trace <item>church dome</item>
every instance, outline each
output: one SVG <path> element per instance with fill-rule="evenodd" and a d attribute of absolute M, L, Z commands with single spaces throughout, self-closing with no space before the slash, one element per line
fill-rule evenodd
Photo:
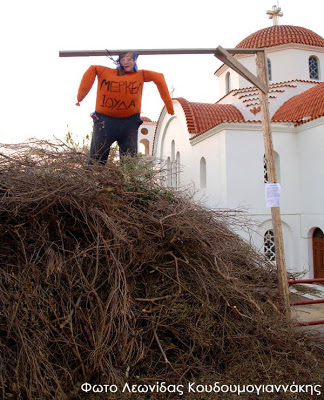
<path fill-rule="evenodd" d="M 324 116 L 324 82 L 323 82 L 300 94 L 293 97 L 284 103 L 276 112 L 273 116 L 272 119 L 273 122 L 292 122 L 298 125 Z"/>
<path fill-rule="evenodd" d="M 302 27 L 287 25 L 277 25 L 262 29 L 250 35 L 240 42 L 235 48 L 266 48 L 286 44 L 293 43 L 320 47 L 324 47 L 324 40 L 321 36 L 310 30 Z"/>

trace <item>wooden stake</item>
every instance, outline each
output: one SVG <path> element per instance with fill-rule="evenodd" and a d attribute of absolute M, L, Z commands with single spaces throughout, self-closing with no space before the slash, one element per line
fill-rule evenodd
<path fill-rule="evenodd" d="M 242 76 L 251 83 L 256 86 L 265 93 L 269 92 L 268 91 L 267 85 L 260 79 L 253 74 L 242 64 L 232 56 L 228 50 L 218 46 L 215 53 L 215 56 L 222 61 L 232 69 Z"/>
<path fill-rule="evenodd" d="M 285 261 L 284 246 L 282 228 L 280 213 L 280 207 L 272 207 L 271 209 L 272 221 L 274 230 L 275 248 L 276 260 L 278 276 L 279 291 L 282 298 L 283 307 L 286 314 L 290 315 L 290 306 L 288 280 L 287 275 Z M 277 183 L 277 179 L 271 129 L 270 116 L 268 102 L 268 94 L 266 94 L 261 90 L 259 90 L 260 104 L 261 108 L 264 144 L 267 169 L 269 183 Z M 257 77 L 268 87 L 268 83 L 267 60 L 265 50 L 256 52 Z"/>

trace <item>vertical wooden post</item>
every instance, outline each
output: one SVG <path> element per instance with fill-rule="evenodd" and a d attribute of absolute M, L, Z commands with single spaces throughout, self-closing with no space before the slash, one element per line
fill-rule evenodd
<path fill-rule="evenodd" d="M 286 267 L 285 262 L 284 246 L 282 228 L 280 213 L 280 207 L 271 207 L 271 211 L 275 242 L 275 250 L 278 275 L 279 292 L 282 298 L 282 302 L 286 315 L 290 315 L 290 310 L 289 291 Z M 264 143 L 265 153 L 269 183 L 277 183 L 277 180 L 273 147 L 269 109 L 268 100 L 268 95 L 259 90 L 260 102 L 262 116 L 262 120 Z M 256 52 L 257 77 L 268 87 L 267 59 L 265 50 Z"/>

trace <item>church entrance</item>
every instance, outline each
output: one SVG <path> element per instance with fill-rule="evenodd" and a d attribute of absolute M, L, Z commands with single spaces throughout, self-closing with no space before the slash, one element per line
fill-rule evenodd
<path fill-rule="evenodd" d="M 316 228 L 313 235 L 313 256 L 314 274 L 314 278 L 324 278 L 324 235 L 321 229 L 317 228 Z"/>

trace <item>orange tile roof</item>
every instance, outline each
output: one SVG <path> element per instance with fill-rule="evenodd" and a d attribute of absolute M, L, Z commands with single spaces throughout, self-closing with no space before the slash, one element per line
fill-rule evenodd
<path fill-rule="evenodd" d="M 235 48 L 258 48 L 271 47 L 284 44 L 293 43 L 303 44 L 307 45 L 320 47 L 324 47 L 324 39 L 319 35 L 309 29 L 297 26 L 285 25 L 276 25 L 258 31 L 253 33 L 240 42 Z"/>
<path fill-rule="evenodd" d="M 301 124 L 320 117 L 324 116 L 324 81 L 306 91 L 291 98 L 282 105 L 276 112 L 273 116 L 272 119 L 273 122 L 292 122 L 296 125 Z"/>
<path fill-rule="evenodd" d="M 224 122 L 245 122 L 244 118 L 242 114 L 235 106 L 228 104 L 216 104 L 202 103 L 190 102 L 183 98 L 175 98 L 181 105 L 185 113 L 187 125 L 189 133 L 200 134 L 205 132 L 217 125 Z"/>

